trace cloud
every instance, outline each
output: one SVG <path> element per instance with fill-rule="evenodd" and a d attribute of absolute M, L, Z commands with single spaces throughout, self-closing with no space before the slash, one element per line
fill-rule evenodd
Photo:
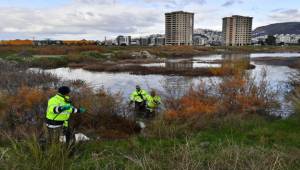
<path fill-rule="evenodd" d="M 131 34 L 156 32 L 162 30 L 156 28 L 163 28 L 163 14 L 154 9 L 145 9 L 138 6 L 134 6 L 123 4 L 116 5 L 107 0 L 74 0 L 72 4 L 67 5 L 57 8 L 53 8 L 41 11 L 36 9 L 14 8 L 0 8 L 0 15 L 1 19 L 0 30 L 0 34 L 12 34 L 19 35 L 21 34 L 28 37 L 36 37 L 45 38 L 49 36 L 56 38 L 64 38 L 72 37 L 72 39 L 80 39 L 83 37 L 87 36 L 91 37 L 93 34 L 93 39 L 100 39 L 106 36 L 115 36 L 119 34 Z"/>
<path fill-rule="evenodd" d="M 273 12 L 279 12 L 285 9 L 281 8 L 277 8 L 270 11 Z"/>
<path fill-rule="evenodd" d="M 205 4 L 208 2 L 205 0 L 187 0 L 189 1 L 183 0 L 141 0 L 144 2 L 149 3 L 160 4 L 167 8 L 182 8 L 190 4 L 194 4 L 201 5 Z"/>
<path fill-rule="evenodd" d="M 226 2 L 222 4 L 222 7 L 226 7 L 231 6 L 237 3 L 241 4 L 242 3 L 244 2 L 241 0 L 227 0 Z"/>
<path fill-rule="evenodd" d="M 300 10 L 298 9 L 277 9 L 274 11 L 273 9 L 272 13 L 273 12 L 269 17 L 269 18 L 278 22 L 287 22 L 300 21 Z"/>
<path fill-rule="evenodd" d="M 52 38 L 53 39 L 81 39 L 85 38 L 98 39 L 103 39 L 105 36 L 113 38 L 118 35 L 126 35 L 141 36 L 158 33 L 164 33 L 164 13 L 176 10 L 184 10 L 196 13 L 195 22 L 200 23 L 210 20 L 211 19 L 206 19 L 213 14 L 217 10 L 204 7 L 206 0 L 137 0 L 125 3 L 121 3 L 121 0 L 73 0 L 69 3 L 56 8 L 45 8 L 41 10 L 34 8 L 6 7 L 0 7 L 0 16 L 1 20 L 0 29 L 0 39 L 9 35 L 19 39 L 19 36 L 29 38 L 36 37 L 36 39 Z M 169 8 L 165 8 L 166 4 L 170 6 Z"/>
<path fill-rule="evenodd" d="M 81 4 L 110 4 L 114 2 L 111 0 L 73 0 L 73 2 Z"/>

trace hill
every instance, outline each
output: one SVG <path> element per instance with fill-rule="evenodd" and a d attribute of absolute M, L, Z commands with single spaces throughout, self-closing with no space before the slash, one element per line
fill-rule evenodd
<path fill-rule="evenodd" d="M 270 35 L 281 34 L 300 34 L 300 22 L 287 22 L 285 23 L 279 23 L 271 24 L 269 25 L 256 28 L 253 32 L 253 36 L 257 37 L 258 36 Z"/>

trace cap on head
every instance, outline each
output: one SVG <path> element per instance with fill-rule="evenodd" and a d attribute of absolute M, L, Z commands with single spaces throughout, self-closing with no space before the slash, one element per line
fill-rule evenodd
<path fill-rule="evenodd" d="M 70 88 L 66 86 L 63 86 L 58 89 L 58 93 L 63 94 L 61 95 L 66 95 L 70 93 L 71 92 Z"/>

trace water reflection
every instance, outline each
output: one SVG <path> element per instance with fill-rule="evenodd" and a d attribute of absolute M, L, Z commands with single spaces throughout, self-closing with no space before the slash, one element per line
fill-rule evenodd
<path fill-rule="evenodd" d="M 79 79 L 87 82 L 91 86 L 96 89 L 102 87 L 109 89 L 113 92 L 122 91 L 125 99 L 127 98 L 134 89 L 136 84 L 140 85 L 145 89 L 150 91 L 152 88 L 157 89 L 160 94 L 165 95 L 180 96 L 193 84 L 197 85 L 201 81 L 208 82 L 211 80 L 218 81 L 218 78 L 198 77 L 171 76 L 157 75 L 134 75 L 127 73 L 116 73 L 116 74 L 101 72 L 92 72 L 81 69 L 58 68 L 60 69 L 56 69 L 44 70 L 47 72 L 52 73 L 64 79 L 71 80 Z M 290 89 L 286 85 L 286 83 L 289 79 L 289 74 L 298 72 L 297 70 L 284 66 L 275 66 L 263 64 L 253 63 L 256 67 L 254 70 L 248 70 L 255 78 L 258 83 L 262 78 L 261 71 L 266 70 L 267 74 L 267 79 L 269 82 L 268 86 L 270 90 L 275 90 L 280 89 L 278 99 L 281 101 L 282 107 L 279 114 L 286 116 L 291 113 L 289 110 L 291 108 L 285 100 L 285 95 Z M 244 54 L 226 54 L 222 55 L 215 55 L 200 57 L 195 57 L 192 59 L 176 59 L 168 61 L 158 66 L 164 66 L 173 69 L 192 69 L 198 66 L 197 64 L 219 64 L 215 61 L 224 60 L 237 60 L 241 59 L 247 61 L 247 63 L 251 63 L 251 58 L 254 55 Z M 222 62 L 218 65 L 221 66 Z M 275 55 L 279 56 L 281 55 L 277 54 Z M 287 57 L 287 54 L 283 55 Z M 255 54 L 256 56 L 260 54 Z"/>
<path fill-rule="evenodd" d="M 165 67 L 168 69 L 175 70 L 189 70 L 194 68 L 193 66 L 193 62 L 190 60 L 186 60 L 188 61 L 179 61 L 181 62 L 173 61 L 166 61 Z"/>
<path fill-rule="evenodd" d="M 300 53 L 253 53 L 255 54 L 250 54 L 251 59 L 252 58 L 267 57 L 300 57 Z"/>
<path fill-rule="evenodd" d="M 250 63 L 250 54 L 223 54 L 222 57 L 223 62 L 224 60 L 227 61 L 242 61 L 240 60 L 245 61 L 249 61 Z"/>
<path fill-rule="evenodd" d="M 167 60 L 163 63 L 155 63 L 141 64 L 142 66 L 149 67 L 161 67 L 166 68 L 170 70 L 192 70 L 196 68 L 217 68 L 221 67 L 230 63 L 231 66 L 235 66 L 235 64 L 241 64 L 242 61 L 245 65 L 250 65 L 251 58 L 251 54 L 224 54 L 222 55 L 216 55 L 200 57 L 194 57 L 190 59 L 169 59 Z"/>
<path fill-rule="evenodd" d="M 179 98 L 183 95 L 185 94 L 192 84 L 197 83 L 194 78 L 188 77 L 179 76 L 175 76 L 169 77 L 171 76 L 166 76 L 161 83 L 162 87 L 164 91 L 164 95 L 167 96 L 175 98 Z"/>

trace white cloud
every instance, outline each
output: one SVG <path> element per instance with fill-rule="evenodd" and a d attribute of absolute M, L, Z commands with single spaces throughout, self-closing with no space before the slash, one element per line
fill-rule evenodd
<path fill-rule="evenodd" d="M 221 5 L 224 7 L 226 7 L 231 6 L 237 3 L 241 4 L 242 3 L 244 2 L 241 0 L 227 0 L 226 2 Z"/>
<path fill-rule="evenodd" d="M 21 33 L 29 37 L 35 36 L 44 38 L 49 35 L 53 37 L 61 38 L 70 37 L 77 39 L 85 36 L 96 35 L 93 39 L 99 39 L 105 36 L 114 36 L 120 34 L 130 34 L 139 32 L 144 33 L 150 33 L 152 30 L 155 34 L 155 28 L 160 27 L 162 23 L 160 15 L 164 16 L 154 9 L 146 9 L 135 6 L 119 4 L 116 5 L 104 0 L 75 0 L 72 4 L 58 8 L 45 10 L 43 11 L 31 9 L 11 8 L 0 8 L 0 15 L 1 19 L 0 32 L 2 34 L 12 33 L 19 34 Z"/>
<path fill-rule="evenodd" d="M 35 8 L 28 8 L 0 7 L 0 16 L 1 20 L 0 29 L 0 39 L 5 38 L 18 38 L 22 37 L 30 38 L 34 37 L 42 39 L 46 38 L 61 39 L 104 39 L 105 36 L 110 37 L 114 37 L 121 34 L 139 36 L 158 33 L 164 33 L 164 13 L 177 10 L 183 10 L 195 13 L 195 28 L 209 28 L 217 30 L 221 30 L 222 24 L 222 17 L 233 14 L 253 14 L 255 26 L 260 26 L 274 22 L 299 21 L 300 15 L 299 9 L 285 9 L 279 8 L 270 12 L 269 16 L 266 14 L 268 11 L 260 13 L 263 17 L 255 17 L 256 14 L 252 13 L 241 8 L 225 8 L 216 3 L 211 3 L 205 0 L 137 0 L 126 3 L 121 3 L 121 0 L 73 0 L 69 3 L 59 7 L 45 8 L 40 10 Z M 241 0 L 233 0 L 235 4 L 244 3 L 249 3 L 249 1 Z"/>
<path fill-rule="evenodd" d="M 279 22 L 285 22 L 300 21 L 300 10 L 298 9 L 276 9 L 271 12 L 273 12 L 270 16 L 271 19 L 276 21 Z"/>

